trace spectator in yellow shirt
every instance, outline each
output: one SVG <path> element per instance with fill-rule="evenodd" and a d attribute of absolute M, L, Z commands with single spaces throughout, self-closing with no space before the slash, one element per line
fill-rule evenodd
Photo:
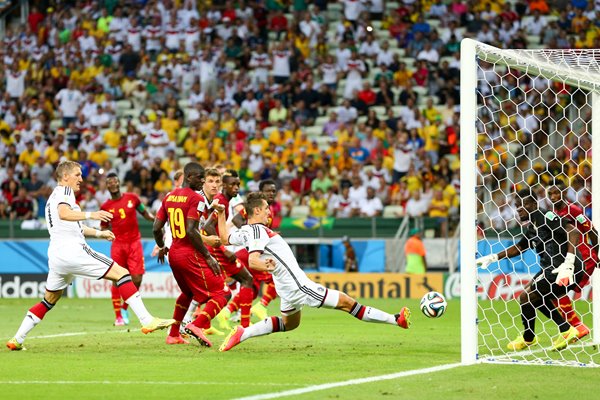
<path fill-rule="evenodd" d="M 328 201 L 324 197 L 322 189 L 318 188 L 312 194 L 309 200 L 309 216 L 316 218 L 323 218 L 327 216 L 327 209 Z"/>
<path fill-rule="evenodd" d="M 166 192 L 170 191 L 172 188 L 172 183 L 168 176 L 166 172 L 162 171 L 159 177 L 159 178 L 154 185 L 154 189 L 157 193 Z"/>
<path fill-rule="evenodd" d="M 172 107 L 167 110 L 167 115 L 161 119 L 161 127 L 168 135 L 171 141 L 175 142 L 177 133 L 181 126 L 180 121 L 175 117 L 175 111 Z"/>
<path fill-rule="evenodd" d="M 444 199 L 443 191 L 440 189 L 435 189 L 433 195 L 429 208 L 429 216 L 437 219 L 440 229 L 440 234 L 444 237 L 447 233 L 447 220 L 449 215 L 450 205 L 448 200 Z"/>
<path fill-rule="evenodd" d="M 254 138 L 250 140 L 249 144 L 252 149 L 254 146 L 259 147 L 261 152 L 264 152 L 268 149 L 269 145 L 269 140 L 265 138 L 263 132 L 259 129 L 255 134 Z"/>
<path fill-rule="evenodd" d="M 106 161 L 110 158 L 104 149 L 104 143 L 100 142 L 96 142 L 94 146 L 94 151 L 90 152 L 89 156 L 89 160 L 93 161 L 94 162 L 98 165 L 103 165 L 105 161 Z"/>
<path fill-rule="evenodd" d="M 26 148 L 19 156 L 19 162 L 22 164 L 26 164 L 31 167 L 36 163 L 37 159 L 40 155 L 39 151 L 34 148 L 34 144 L 32 140 L 28 140 L 26 143 Z"/>
<path fill-rule="evenodd" d="M 112 148 L 118 148 L 121 142 L 121 138 L 124 134 L 120 121 L 117 118 L 116 120 L 114 128 L 110 128 L 104 133 L 103 140 L 106 144 L 108 146 Z"/>
<path fill-rule="evenodd" d="M 425 141 L 424 149 L 431 160 L 432 164 L 435 165 L 439 162 L 440 137 L 440 132 L 439 127 L 441 123 L 441 117 L 435 120 L 435 122 L 431 124 L 426 121 L 424 116 L 422 118 L 423 128 L 420 128 L 419 131 L 420 135 Z"/>
<path fill-rule="evenodd" d="M 179 162 L 176 158 L 175 155 L 176 155 L 174 150 L 173 149 L 169 149 L 168 151 L 167 149 L 167 154 L 166 158 L 163 159 L 160 164 L 160 168 L 165 171 L 169 174 L 173 171 L 179 169 Z"/>

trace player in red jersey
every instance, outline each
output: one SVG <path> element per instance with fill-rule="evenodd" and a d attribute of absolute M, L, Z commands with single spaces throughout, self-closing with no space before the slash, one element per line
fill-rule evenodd
<path fill-rule="evenodd" d="M 248 327 L 250 323 L 250 311 L 255 290 L 254 286 L 253 277 L 247 268 L 237 261 L 234 253 L 222 246 L 219 241 L 219 246 L 210 249 L 211 253 L 219 262 L 229 277 L 240 283 L 240 290 L 229 305 L 222 310 L 217 316 L 217 320 L 222 328 L 227 329 L 231 329 L 228 321 L 231 315 L 231 313 L 239 309 L 241 314 L 241 326 Z M 214 182 L 210 177 L 218 178 L 208 170 L 204 190 L 207 197 L 218 202 L 225 207 L 225 214 L 228 219 L 230 214 L 230 200 L 238 195 L 240 186 L 240 178 L 235 170 L 229 170 L 225 172 L 223 176 L 218 177 L 223 187 L 221 193 L 215 193 L 218 188 L 217 182 Z M 211 210 L 212 214 L 204 227 L 206 234 L 218 236 L 217 222 L 218 218 L 216 211 Z"/>
<path fill-rule="evenodd" d="M 582 288 L 589 283 L 589 279 L 599 263 L 598 256 L 598 233 L 584 213 L 581 207 L 563 200 L 567 188 L 563 181 L 558 181 L 548 189 L 548 197 L 554 206 L 554 212 L 560 217 L 566 217 L 570 219 L 582 235 L 576 249 L 580 254 L 586 273 L 580 283 L 574 290 L 581 293 Z M 578 330 L 578 335 L 575 340 L 580 339 L 589 334 L 590 330 L 581 320 L 575 311 L 571 299 L 567 296 L 562 296 L 555 304 L 559 309 L 569 324 Z"/>
<path fill-rule="evenodd" d="M 173 317 L 177 322 L 171 328 L 167 340 L 167 344 L 188 343 L 180 336 L 179 327 L 193 299 L 206 306 L 197 318 L 185 326 L 185 332 L 197 339 L 201 346 L 212 347 L 211 343 L 202 330 L 210 327 L 210 322 L 227 303 L 231 294 L 223 279 L 219 265 L 203 243 L 199 228 L 200 215 L 205 211 L 205 199 L 195 191 L 201 190 L 204 180 L 204 168 L 196 162 L 189 162 L 184 168 L 184 183 L 182 188 L 171 191 L 165 198 L 157 214 L 153 228 L 154 239 L 159 247 L 158 261 L 164 263 L 165 255 L 169 254 L 169 261 L 174 277 L 182 292 L 176 302 Z M 168 220 L 173 239 L 170 249 L 165 246 L 163 238 L 163 227 Z"/>
<path fill-rule="evenodd" d="M 255 315 L 261 320 L 265 319 L 268 316 L 267 311 L 267 306 L 278 296 L 270 273 L 255 270 L 249 268 L 248 259 L 248 253 L 246 249 L 242 249 L 236 252 L 236 256 L 239 262 L 247 268 L 253 276 L 257 294 L 259 290 L 261 282 L 265 284 L 263 295 L 260 301 L 251 307 L 251 313 Z M 260 182 L 259 187 L 260 192 L 264 193 L 270 210 L 270 215 L 268 219 L 267 227 L 271 229 L 278 229 L 282 220 L 280 203 L 276 202 L 277 190 L 275 181 L 268 179 Z M 239 228 L 247 223 L 247 215 L 244 209 L 243 211 L 235 216 L 232 221 L 235 226 Z M 236 303 L 232 301 L 228 307 L 230 310 L 234 307 Z"/>
<path fill-rule="evenodd" d="M 141 237 L 137 217 L 138 211 L 146 220 L 153 221 L 154 217 L 141 202 L 138 196 L 132 193 L 121 193 L 119 177 L 114 173 L 109 173 L 106 178 L 107 188 L 112 197 L 101 205 L 101 209 L 112 214 L 113 218 L 109 222 L 101 221 L 101 230 L 107 230 L 111 228 L 115 236 L 111 249 L 111 258 L 129 271 L 133 282 L 138 289 L 141 285 L 142 278 L 145 271 Z M 114 283 L 111 289 L 112 301 L 116 319 L 113 325 L 120 326 L 129 325 L 128 308 L 127 303 L 122 301 L 117 287 Z"/>

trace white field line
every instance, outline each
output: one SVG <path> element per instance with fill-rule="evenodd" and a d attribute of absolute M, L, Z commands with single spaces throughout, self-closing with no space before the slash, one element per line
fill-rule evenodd
<path fill-rule="evenodd" d="M 130 331 L 129 329 L 120 329 L 122 330 L 117 330 L 95 331 L 73 332 L 68 332 L 64 333 L 47 335 L 32 336 L 27 339 L 45 339 L 61 337 L 79 336 L 88 335 L 104 334 L 111 333 L 126 333 Z"/>
<path fill-rule="evenodd" d="M 63 380 L 59 381 L 37 380 L 26 380 L 4 381 L 0 381 L 0 385 L 96 385 L 100 384 L 117 385 L 188 385 L 223 386 L 235 384 L 245 386 L 301 386 L 300 384 L 284 383 L 249 382 L 230 381 L 228 382 L 206 381 L 122 381 L 111 381 L 107 380 L 85 381 L 69 381 Z"/>
<path fill-rule="evenodd" d="M 236 399 L 237 400 L 256 400 L 271 399 L 297 395 L 319 391 L 340 387 L 363 384 L 406 377 L 443 371 L 461 366 L 463 364 L 457 363 L 453 364 L 446 364 L 428 368 L 405 371 L 391 374 L 355 379 L 344 381 L 315 385 L 302 388 L 250 396 Z"/>

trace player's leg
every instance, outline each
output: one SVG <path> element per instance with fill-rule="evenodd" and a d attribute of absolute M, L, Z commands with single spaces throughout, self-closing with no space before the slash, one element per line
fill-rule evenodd
<path fill-rule="evenodd" d="M 145 334 L 161 329 L 165 329 L 174 324 L 176 320 L 170 319 L 161 319 L 152 316 L 146 308 L 136 286 L 133 283 L 128 270 L 113 262 L 111 267 L 106 271 L 102 278 L 114 281 L 119 291 L 120 296 L 132 309 L 142 324 L 142 332 Z"/>
<path fill-rule="evenodd" d="M 400 326 L 405 329 L 410 328 L 410 311 L 407 307 L 403 307 L 398 314 L 390 314 L 373 307 L 363 305 L 345 293 L 334 290 L 325 289 L 323 296 L 322 302 L 320 306 L 327 308 L 333 308 L 347 312 L 359 320 L 366 322 L 383 323 Z"/>
<path fill-rule="evenodd" d="M 239 303 L 239 308 L 241 315 L 241 319 L 240 324 L 244 327 L 248 327 L 250 324 L 250 318 L 252 301 L 254 294 L 254 283 L 253 278 L 249 271 L 245 268 L 242 268 L 235 274 L 231 276 L 240 283 L 240 289 L 237 296 Z"/>
<path fill-rule="evenodd" d="M 181 291 L 180 295 L 176 300 L 172 318 L 176 321 L 170 328 L 169 333 L 166 339 L 166 344 L 186 344 L 190 343 L 183 337 L 186 336 L 184 329 L 185 318 L 184 316 L 189 307 L 192 300 L 192 293 L 185 280 L 183 275 L 177 265 L 171 262 L 171 267 L 174 278 Z"/>
<path fill-rule="evenodd" d="M 49 288 L 58 287 L 63 287 L 55 290 L 46 289 L 46 290 L 43 300 L 29 309 L 14 337 L 9 340 L 6 345 L 12 351 L 24 350 L 26 348 L 23 345 L 27 335 L 45 316 L 47 312 L 51 310 L 58 301 L 62 295 L 64 287 L 68 286 L 69 280 L 55 274 L 51 271 L 48 276 L 47 284 Z"/>
<path fill-rule="evenodd" d="M 293 308 L 291 312 L 284 314 L 282 311 L 282 317 L 269 317 L 253 325 L 246 328 L 238 326 L 231 332 L 220 347 L 219 351 L 223 352 L 229 350 L 245 340 L 255 337 L 267 335 L 272 333 L 288 331 L 295 329 L 300 325 L 301 317 L 301 308 Z M 283 298 L 281 303 L 284 304 Z"/>
<path fill-rule="evenodd" d="M 563 286 L 559 286 L 547 278 L 542 280 L 536 281 L 533 285 L 534 290 L 538 292 L 541 299 L 540 303 L 537 307 L 545 316 L 553 320 L 559 328 L 560 334 L 553 342 L 553 350 L 561 350 L 567 347 L 568 344 L 577 340 L 578 330 L 570 325 L 558 308 L 553 306 L 553 303 L 557 302 L 559 298 L 566 297 L 569 289 Z"/>
<path fill-rule="evenodd" d="M 186 281 L 193 294 L 195 300 L 204 305 L 197 318 L 192 322 L 185 326 L 185 331 L 199 341 L 200 345 L 211 347 L 211 342 L 207 339 L 203 329 L 210 329 L 211 321 L 229 301 L 231 294 L 224 281 L 223 276 L 214 274 L 210 268 L 204 263 L 203 259 L 197 258 L 193 260 L 188 259 L 189 268 L 186 268 Z"/>
<path fill-rule="evenodd" d="M 264 292 L 259 302 L 254 305 L 251 310 L 252 314 L 256 315 L 260 319 L 264 319 L 268 315 L 267 308 L 272 301 L 277 298 L 277 294 L 275 286 L 271 278 L 264 287 Z"/>
<path fill-rule="evenodd" d="M 111 287 L 111 297 L 113 308 L 115 315 L 115 320 L 113 325 L 118 326 L 124 326 L 125 322 L 122 317 L 122 307 L 124 303 L 121 298 L 119 291 L 114 281 Z M 113 242 L 111 248 L 111 258 L 120 265 L 126 265 L 124 256 L 126 251 L 123 247 L 118 244 Z"/>
<path fill-rule="evenodd" d="M 131 275 L 133 284 L 139 289 L 141 287 L 143 276 L 145 272 L 145 264 L 142 245 L 141 241 L 137 241 L 130 246 L 127 250 L 125 264 L 121 264 L 118 260 L 115 261 L 127 269 Z M 129 318 L 128 305 L 124 300 L 121 306 L 122 308 L 121 312 L 123 321 L 128 325 L 129 323 Z"/>
<path fill-rule="evenodd" d="M 543 275 L 538 274 L 524 289 L 519 298 L 522 324 L 524 329 L 523 334 L 508 343 L 507 348 L 514 351 L 522 350 L 538 343 L 535 333 L 536 305 L 539 306 L 541 299 L 538 293 L 533 290 L 532 286 L 533 282 L 541 276 L 543 279 Z"/>

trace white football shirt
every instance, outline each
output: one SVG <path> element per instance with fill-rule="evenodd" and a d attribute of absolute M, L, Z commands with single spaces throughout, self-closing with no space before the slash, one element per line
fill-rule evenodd
<path fill-rule="evenodd" d="M 60 204 L 66 204 L 72 209 L 76 211 L 81 211 L 79 205 L 77 205 L 74 194 L 72 189 L 68 187 L 58 185 L 54 189 L 46 204 L 45 213 L 45 217 L 50 237 L 50 245 L 49 249 L 61 247 L 66 245 L 81 244 L 85 244 L 85 239 L 80 221 L 69 221 L 63 220 L 59 217 L 58 208 Z"/>
<path fill-rule="evenodd" d="M 308 285 L 312 282 L 306 275 L 300 267 L 290 247 L 279 234 L 261 224 L 251 224 L 243 226 L 238 230 L 230 234 L 228 240 L 231 245 L 243 246 L 247 249 L 249 254 L 256 252 L 260 252 L 263 259 L 271 258 L 275 260 L 276 264 L 275 269 L 272 273 L 278 294 L 296 290 L 304 285 Z"/>

